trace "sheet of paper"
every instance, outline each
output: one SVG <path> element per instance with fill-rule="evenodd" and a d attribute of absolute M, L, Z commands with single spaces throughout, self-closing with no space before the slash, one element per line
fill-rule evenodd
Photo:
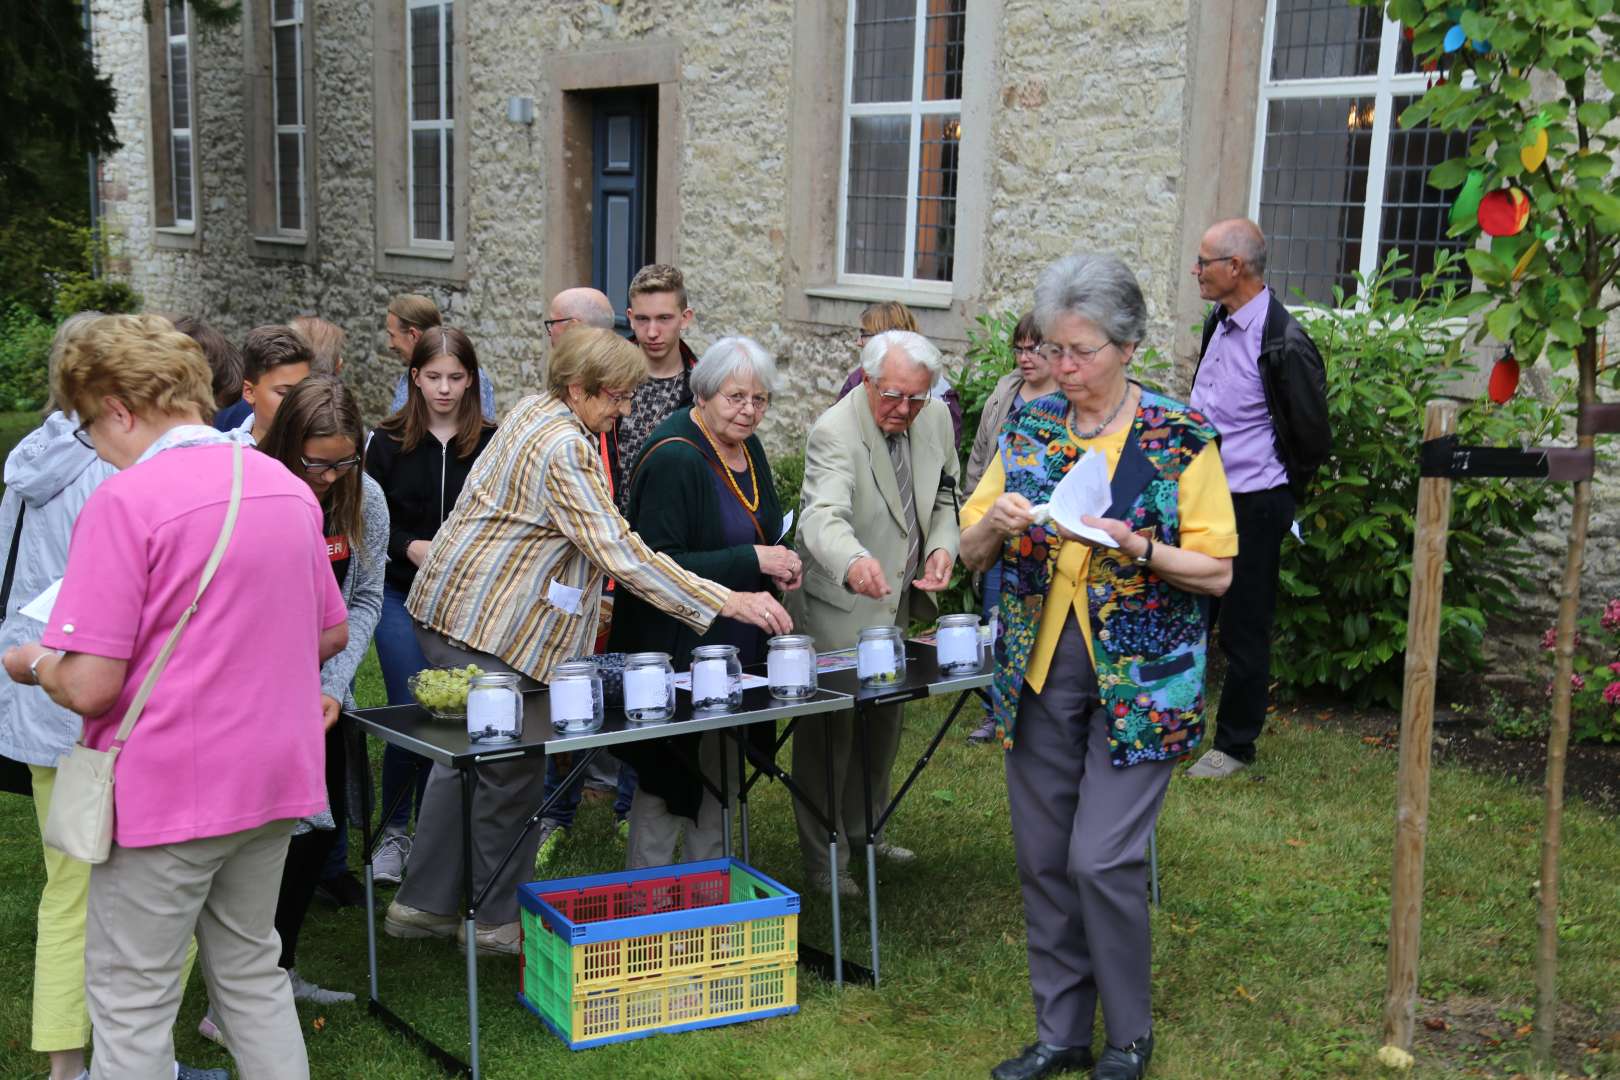
<path fill-rule="evenodd" d="M 788 687 L 807 686 L 812 684 L 812 668 L 810 651 L 802 649 L 774 649 L 769 652 L 767 662 L 769 684 L 778 687 Z"/>
<path fill-rule="evenodd" d="M 817 670 L 821 675 L 854 668 L 858 665 L 854 649 L 843 649 L 829 652 L 817 653 Z"/>
<path fill-rule="evenodd" d="M 980 661 L 980 647 L 977 627 L 947 627 L 938 631 L 937 646 L 937 662 L 942 667 L 961 664 L 977 666 Z"/>
<path fill-rule="evenodd" d="M 467 727 L 470 734 L 483 734 L 492 729 L 501 733 L 509 733 L 514 729 L 517 712 L 516 692 L 499 686 L 473 690 L 469 695 L 467 703 Z"/>
<path fill-rule="evenodd" d="M 768 679 L 761 675 L 745 673 L 740 676 L 737 686 L 744 690 L 756 687 L 768 685 Z M 673 681 L 675 688 L 682 691 L 690 692 L 692 688 L 692 677 L 689 671 L 675 674 Z"/>
<path fill-rule="evenodd" d="M 594 719 L 594 707 L 591 683 L 584 679 L 565 679 L 551 684 L 550 691 L 551 714 L 553 721 L 578 722 Z"/>
<path fill-rule="evenodd" d="M 1090 450 L 1065 474 L 1053 491 L 1050 504 L 1052 518 L 1071 533 L 1109 548 L 1117 546 L 1107 532 L 1081 524 L 1083 515 L 1102 516 L 1112 503 L 1106 455 L 1099 450 Z"/>
<path fill-rule="evenodd" d="M 1299 522 L 1296 519 L 1291 525 L 1290 531 L 1296 540 L 1302 543 L 1303 539 L 1301 529 Z"/>
<path fill-rule="evenodd" d="M 982 624 L 979 628 L 979 636 L 981 645 L 988 647 L 993 646 L 1000 634 L 999 610 L 992 610 L 988 623 Z"/>
<path fill-rule="evenodd" d="M 730 688 L 726 660 L 703 660 L 692 665 L 693 694 L 694 700 L 700 702 L 706 701 L 723 700 L 729 696 Z"/>
<path fill-rule="evenodd" d="M 547 601 L 553 606 L 570 614 L 578 614 L 581 600 L 583 595 L 582 590 L 566 585 L 558 581 L 553 580 L 548 587 Z"/>
<path fill-rule="evenodd" d="M 781 544 L 792 528 L 795 517 L 795 511 L 791 509 L 784 515 L 781 533 L 776 540 L 776 544 Z"/>
<path fill-rule="evenodd" d="M 19 614 L 42 623 L 48 623 L 54 604 L 64 581 L 59 578 L 49 586 L 38 596 L 19 609 Z"/>
<path fill-rule="evenodd" d="M 638 668 L 625 671 L 624 677 L 625 709 L 630 710 L 657 709 L 665 707 L 669 700 L 668 673 L 658 668 Z"/>
<path fill-rule="evenodd" d="M 858 676 L 862 678 L 893 674 L 896 668 L 893 645 L 887 640 L 861 642 L 858 647 L 857 656 L 857 666 Z"/>

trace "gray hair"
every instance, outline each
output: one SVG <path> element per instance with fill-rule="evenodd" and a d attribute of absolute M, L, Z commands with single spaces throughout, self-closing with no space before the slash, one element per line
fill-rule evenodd
<path fill-rule="evenodd" d="M 931 383 L 939 378 L 943 365 L 941 353 L 928 339 L 918 333 L 902 330 L 893 330 L 874 335 L 862 349 L 860 360 L 861 367 L 868 378 L 876 379 L 881 377 L 885 356 L 897 346 L 916 364 L 927 370 Z"/>
<path fill-rule="evenodd" d="M 1035 291 L 1035 318 L 1043 336 L 1049 339 L 1055 322 L 1064 315 L 1075 315 L 1091 321 L 1115 344 L 1139 343 L 1145 335 L 1147 318 L 1146 304 L 1136 277 L 1121 259 L 1111 254 L 1078 254 L 1061 258 L 1049 265 L 1039 276 Z"/>
<path fill-rule="evenodd" d="M 774 359 L 770 353 L 756 341 L 746 336 L 728 336 L 717 341 L 708 348 L 690 372 L 689 381 L 690 389 L 695 397 L 706 400 L 716 397 L 729 377 L 751 372 L 768 394 L 774 393 L 778 384 L 778 375 Z"/>

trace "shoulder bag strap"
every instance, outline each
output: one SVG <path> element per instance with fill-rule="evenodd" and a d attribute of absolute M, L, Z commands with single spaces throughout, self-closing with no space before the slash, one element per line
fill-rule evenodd
<path fill-rule="evenodd" d="M 9 601 L 12 590 L 19 553 L 22 526 L 26 509 L 26 502 L 19 498 L 19 508 L 5 568 L 3 582 L 0 582 L 0 618 L 9 615 Z"/>
<path fill-rule="evenodd" d="M 116 734 L 113 747 L 120 749 L 129 737 L 191 616 L 197 611 L 198 603 L 221 563 L 236 523 L 242 497 L 243 479 L 243 453 L 241 443 L 232 442 L 232 488 L 229 504 L 218 538 L 201 575 L 193 601 L 183 612 L 147 673 Z"/>
<path fill-rule="evenodd" d="M 641 466 L 656 449 L 669 443 L 683 443 L 698 451 L 700 456 L 719 480 L 723 489 L 729 488 L 729 481 L 724 471 L 725 467 L 707 454 L 694 441 L 678 436 L 673 436 L 664 439 L 643 451 L 637 463 L 636 472 L 639 472 Z M 739 504 L 749 516 L 761 545 L 767 544 L 764 533 L 754 512 L 739 500 Z M 745 457 L 749 456 L 745 446 Z"/>

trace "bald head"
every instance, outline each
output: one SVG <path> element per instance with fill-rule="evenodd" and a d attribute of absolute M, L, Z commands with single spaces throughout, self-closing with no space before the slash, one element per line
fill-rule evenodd
<path fill-rule="evenodd" d="M 1209 245 L 1242 260 L 1242 273 L 1257 280 L 1263 278 L 1266 266 L 1267 250 L 1265 238 L 1257 224 L 1247 218 L 1236 218 L 1217 222 L 1206 231 L 1205 238 Z"/>
<path fill-rule="evenodd" d="M 588 287 L 575 287 L 560 292 L 552 299 L 548 311 L 549 331 L 552 341 L 556 340 L 562 333 L 576 325 L 583 325 L 601 329 L 612 329 L 615 319 L 612 306 L 607 296 L 599 290 Z"/>

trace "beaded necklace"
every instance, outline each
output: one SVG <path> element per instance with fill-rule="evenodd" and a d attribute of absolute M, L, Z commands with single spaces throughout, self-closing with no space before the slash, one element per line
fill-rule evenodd
<path fill-rule="evenodd" d="M 691 415 L 721 464 L 728 485 L 739 502 L 751 513 L 758 510 L 761 498 L 759 480 L 745 445 L 743 451 L 746 472 L 750 479 L 753 492 L 752 503 L 744 496 L 735 478 L 733 470 L 727 465 L 716 440 L 706 426 L 698 409 L 694 407 Z"/>
<path fill-rule="evenodd" d="M 1079 441 L 1088 441 L 1101 435 L 1106 428 L 1113 423 L 1123 409 L 1125 404 L 1130 399 L 1132 387 L 1137 385 L 1134 380 L 1127 380 L 1125 391 L 1119 402 L 1104 420 L 1096 427 L 1087 431 L 1078 431 L 1074 429 L 1072 409 L 1066 422 L 1071 434 Z"/>

